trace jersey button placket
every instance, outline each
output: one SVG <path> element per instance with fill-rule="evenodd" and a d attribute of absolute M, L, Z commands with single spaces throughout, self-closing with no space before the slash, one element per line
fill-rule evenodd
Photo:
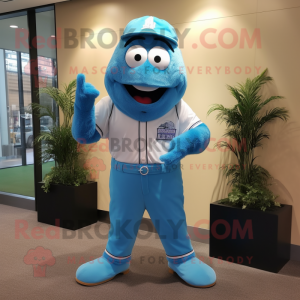
<path fill-rule="evenodd" d="M 147 137 L 146 130 L 146 123 L 144 122 L 140 122 L 139 125 L 140 126 L 139 135 L 140 157 L 140 164 L 147 164 L 147 148 L 146 135 Z"/>

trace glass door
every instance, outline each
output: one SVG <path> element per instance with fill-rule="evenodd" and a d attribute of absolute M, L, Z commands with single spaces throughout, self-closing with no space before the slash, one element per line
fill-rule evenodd
<path fill-rule="evenodd" d="M 0 191 L 3 192 L 17 194 L 34 197 L 33 146 L 33 137 L 32 116 L 26 112 L 31 103 L 30 72 L 25 71 L 29 61 L 29 50 L 26 46 L 28 39 L 24 33 L 28 32 L 27 13 L 23 12 L 17 16 L 7 17 L 0 19 Z M 18 41 L 18 37 L 23 40 L 23 42 Z"/>
<path fill-rule="evenodd" d="M 56 41 L 55 34 L 55 15 L 54 6 L 48 6 L 0 16 L 0 193 L 15 194 L 34 198 L 36 185 L 53 166 L 54 162 L 41 164 L 38 153 L 37 147 L 34 143 L 35 137 L 41 132 L 47 132 L 54 125 L 50 117 L 43 117 L 39 119 L 32 114 L 31 102 L 39 103 L 50 108 L 58 117 L 58 110 L 53 99 L 44 94 L 38 94 L 39 89 L 45 87 L 57 87 Z M 38 46 L 32 47 L 35 36 L 39 42 Z"/>

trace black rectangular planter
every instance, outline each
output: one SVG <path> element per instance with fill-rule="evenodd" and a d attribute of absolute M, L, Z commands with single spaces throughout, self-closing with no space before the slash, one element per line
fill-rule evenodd
<path fill-rule="evenodd" d="M 249 266 L 255 268 L 272 272 L 278 272 L 290 258 L 291 226 L 292 206 L 288 205 L 284 205 L 265 212 L 259 210 L 245 209 L 221 205 L 218 201 L 210 204 L 210 256 L 214 258 Z"/>
<path fill-rule="evenodd" d="M 97 222 L 97 182 L 91 182 L 78 186 L 51 185 L 50 191 L 46 194 L 41 187 L 44 183 L 39 183 L 38 193 L 36 196 L 37 201 L 38 221 L 44 223 L 72 230 L 76 230 Z M 56 223 L 58 219 L 60 223 Z"/>

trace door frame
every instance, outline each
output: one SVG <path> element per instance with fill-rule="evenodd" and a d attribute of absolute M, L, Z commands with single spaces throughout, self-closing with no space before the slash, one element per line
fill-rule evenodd
<path fill-rule="evenodd" d="M 38 207 L 38 200 L 36 196 L 37 195 L 38 183 L 42 181 L 42 166 L 41 159 L 39 155 L 38 150 L 39 145 L 34 144 L 34 187 L 35 197 L 31 197 L 15 194 L 3 192 L 0 191 L 0 204 L 3 204 L 37 211 Z M 33 44 L 33 40 L 36 35 L 36 13 L 54 10 L 55 26 L 55 36 L 56 34 L 56 13 L 54 4 L 53 4 L 30 8 L 12 12 L 7 12 L 0 15 L 0 20 L 5 19 L 26 15 L 29 34 L 28 41 L 29 47 L 29 58 L 30 62 L 37 62 L 38 56 L 36 45 Z M 31 103 L 39 103 L 38 88 L 35 83 L 37 79 L 37 83 L 38 81 L 39 74 L 35 75 L 35 69 L 36 65 L 32 63 L 30 65 L 30 75 L 31 97 Z M 34 140 L 40 133 L 40 120 L 37 115 L 33 114 L 32 116 L 33 134 Z M 58 68 L 57 63 L 57 58 L 56 59 L 56 69 Z M 57 57 L 57 48 L 56 49 L 56 57 Z M 58 78 L 56 82 L 58 85 Z M 58 115 L 58 121 L 59 119 L 59 113 Z"/>

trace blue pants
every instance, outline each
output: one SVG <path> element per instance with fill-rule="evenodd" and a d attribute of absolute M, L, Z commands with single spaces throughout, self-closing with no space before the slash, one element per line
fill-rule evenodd
<path fill-rule="evenodd" d="M 111 166 L 110 181 L 109 185 L 110 189 L 110 217 L 111 227 L 109 233 L 109 237 L 104 256 L 108 258 L 117 260 L 121 263 L 130 260 L 132 250 L 145 209 L 147 210 L 158 233 L 167 255 L 167 259 L 175 259 L 195 255 L 187 232 L 186 218 L 183 205 L 184 205 L 183 186 L 181 170 L 179 165 L 173 165 L 168 169 L 164 169 L 164 165 L 131 165 L 118 162 L 112 158 Z M 149 170 L 148 175 L 142 175 L 141 173 L 145 174 Z M 144 166 L 142 172 L 138 171 Z"/>

